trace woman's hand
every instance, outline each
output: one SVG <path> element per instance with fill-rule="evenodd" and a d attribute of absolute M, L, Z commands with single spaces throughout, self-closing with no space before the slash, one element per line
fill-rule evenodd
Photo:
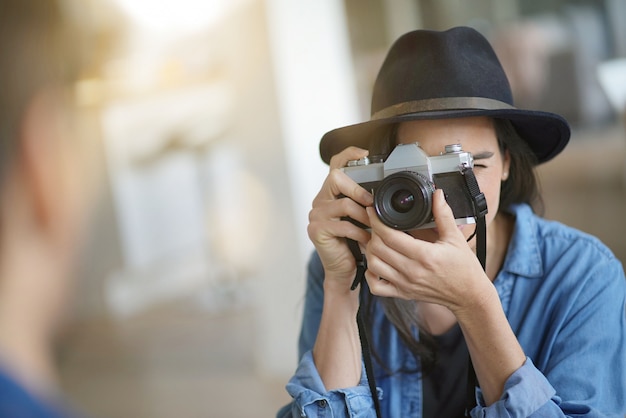
<path fill-rule="evenodd" d="M 348 291 L 356 272 L 356 264 L 354 258 L 347 245 L 346 238 L 357 241 L 364 247 L 370 239 L 370 233 L 345 219 L 345 216 L 369 226 L 369 220 L 365 207 L 371 205 L 373 201 L 371 194 L 355 182 L 341 170 L 349 161 L 365 157 L 369 151 L 353 147 L 349 147 L 332 158 L 330 162 L 330 171 L 320 191 L 313 201 L 313 206 L 309 216 L 308 235 L 316 248 L 324 266 L 326 278 L 325 285 L 337 284 L 343 289 Z"/>
<path fill-rule="evenodd" d="M 422 241 L 402 232 L 386 227 L 371 208 L 368 209 L 372 230 L 372 237 L 367 248 L 368 269 L 366 276 L 371 292 L 379 296 L 395 297 L 439 304 L 451 310 L 460 324 L 485 401 L 488 406 L 501 397 L 506 379 L 525 362 L 525 355 L 509 325 L 495 289 L 466 240 L 464 235 L 457 227 L 451 209 L 447 204 L 441 190 L 436 190 L 433 199 L 433 213 L 439 237 L 435 242 Z"/>
<path fill-rule="evenodd" d="M 378 218 L 374 210 L 368 209 L 372 235 L 366 253 L 368 264 L 366 275 L 371 292 L 379 296 L 400 298 L 440 304 L 449 308 L 457 317 L 476 303 L 482 303 L 482 299 L 487 292 L 481 292 L 485 285 L 491 285 L 474 253 L 456 224 L 453 214 L 441 190 L 437 190 L 433 197 L 433 213 L 439 237 L 434 243 L 416 239 L 405 233 L 385 226 Z"/>
<path fill-rule="evenodd" d="M 350 287 L 356 273 L 356 263 L 346 241 L 346 237 L 359 242 L 361 246 L 365 247 L 370 238 L 370 233 L 344 218 L 348 217 L 369 226 L 369 220 L 365 207 L 373 203 L 372 195 L 360 186 L 341 170 L 349 160 L 359 159 L 366 156 L 369 151 L 351 147 L 332 157 L 330 164 L 330 172 L 314 201 L 309 217 L 308 234 L 316 248 L 325 269 L 323 310 L 315 344 L 313 348 L 313 356 L 317 370 L 327 390 L 356 386 L 361 378 L 361 354 L 358 330 L 355 319 L 358 306 L 358 292 L 351 292 Z"/>

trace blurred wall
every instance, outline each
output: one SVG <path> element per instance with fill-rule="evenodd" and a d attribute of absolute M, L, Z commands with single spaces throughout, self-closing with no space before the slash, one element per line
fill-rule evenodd
<path fill-rule="evenodd" d="M 101 41 L 114 45 L 102 78 L 85 82 L 94 122 L 103 126 L 101 157 L 105 182 L 84 253 L 77 307 L 78 318 L 105 317 L 120 321 L 162 305 L 181 301 L 206 314 L 228 313 L 242 308 L 251 310 L 257 325 L 253 339 L 258 373 L 288 375 L 294 369 L 307 259 L 312 247 L 306 236 L 307 213 L 328 169 L 319 161 L 318 140 L 325 131 L 368 118 L 372 83 L 388 47 L 399 34 L 417 27 L 442 29 L 455 25 L 473 25 L 493 40 L 510 75 L 519 105 L 550 110 L 569 116 L 577 129 L 598 128 L 616 121 L 592 73 L 597 63 L 624 55 L 623 18 L 611 11 L 625 11 L 620 1 L 580 2 L 569 8 L 566 1 L 531 7 L 518 0 L 481 0 L 462 2 L 451 0 L 307 0 L 241 0 L 210 25 L 172 35 L 164 28 L 141 28 L 111 0 L 86 0 L 99 23 L 114 35 Z M 526 46 L 532 59 L 510 59 Z M 583 170 L 593 170 L 594 161 L 583 161 Z"/>
<path fill-rule="evenodd" d="M 275 160 L 279 164 L 286 164 L 287 172 L 286 182 L 290 183 L 294 223 L 283 225 L 294 233 L 297 239 L 286 244 L 300 256 L 295 258 L 290 254 L 282 254 L 298 265 L 294 272 L 282 270 L 270 281 L 259 282 L 259 295 L 264 304 L 261 313 L 258 364 L 268 374 L 283 374 L 290 377 L 298 358 L 292 354 L 296 347 L 304 292 L 306 265 L 313 248 L 306 233 L 311 202 L 319 190 L 328 170 L 319 157 L 319 140 L 324 133 L 336 127 L 360 121 L 345 11 L 341 3 L 333 0 L 311 0 L 295 2 L 291 0 L 266 0 L 267 20 L 275 86 L 280 112 L 279 124 L 286 157 L 283 161 Z M 277 261 L 278 268 L 288 260 Z"/>
<path fill-rule="evenodd" d="M 191 32 L 169 33 L 166 27 L 142 27 L 112 1 L 90 0 L 103 25 L 116 33 L 110 58 L 104 64 L 104 77 L 83 84 L 95 117 L 102 128 L 102 163 L 105 181 L 84 253 L 76 319 L 84 322 L 96 317 L 121 322 L 163 306 L 182 303 L 201 314 L 220 315 L 244 310 L 253 312 L 256 328 L 253 338 L 257 373 L 288 376 L 296 365 L 297 336 L 300 323 L 306 263 L 313 247 L 305 234 L 309 207 L 328 170 L 319 157 L 318 142 L 324 131 L 359 120 L 345 11 L 339 1 L 238 1 L 219 20 Z"/>

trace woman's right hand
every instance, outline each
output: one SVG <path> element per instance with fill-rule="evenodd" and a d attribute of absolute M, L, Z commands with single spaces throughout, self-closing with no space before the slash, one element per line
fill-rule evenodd
<path fill-rule="evenodd" d="M 370 239 L 370 233 L 343 218 L 348 217 L 369 226 L 369 220 L 365 207 L 373 205 L 373 196 L 340 169 L 346 166 L 348 161 L 362 158 L 368 155 L 368 151 L 354 147 L 350 147 L 330 158 L 330 173 L 325 180 L 321 189 L 313 201 L 312 209 L 309 214 L 308 234 L 319 255 L 325 270 L 325 285 L 337 284 L 339 288 L 349 289 L 356 273 L 356 262 L 346 242 L 346 237 L 356 241 L 364 247 Z"/>
<path fill-rule="evenodd" d="M 356 263 L 353 255 L 348 246 L 346 238 L 357 241 L 364 249 L 370 238 L 370 233 L 346 219 L 348 217 L 369 226 L 369 220 L 365 207 L 374 203 L 371 194 L 354 181 L 340 169 L 349 161 L 367 157 L 368 151 L 354 147 L 350 147 L 336 155 L 330 160 L 330 171 L 314 201 L 309 216 L 308 234 L 317 250 L 324 268 L 324 293 L 323 308 L 316 340 L 313 349 L 314 362 L 325 388 L 329 390 L 352 387 L 358 384 L 361 378 L 362 363 L 358 329 L 355 318 L 359 303 L 359 292 L 349 290 L 356 274 Z"/>

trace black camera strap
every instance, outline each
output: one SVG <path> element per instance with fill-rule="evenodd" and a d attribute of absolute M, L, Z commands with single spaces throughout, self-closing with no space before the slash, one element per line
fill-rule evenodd
<path fill-rule="evenodd" d="M 475 232 L 476 238 L 476 255 L 484 271 L 486 267 L 486 223 L 485 216 L 488 211 L 486 199 L 483 193 L 481 192 L 474 174 L 472 168 L 465 165 L 461 171 L 463 175 L 472 202 L 474 215 L 476 222 L 476 228 Z M 476 400 L 475 389 L 479 386 L 471 358 L 468 352 L 468 373 L 467 396 L 467 404 L 465 412 L 465 417 L 471 417 L 471 411 L 476 405 Z"/>
<path fill-rule="evenodd" d="M 365 256 L 360 249 L 357 241 L 351 239 L 347 239 L 348 246 L 355 260 L 357 269 L 356 274 L 351 286 L 350 290 L 355 290 L 359 284 L 364 284 L 365 280 L 364 274 L 367 269 L 367 261 Z"/>
<path fill-rule="evenodd" d="M 486 261 L 486 225 L 485 216 L 488 212 L 487 204 L 485 196 L 480 190 L 479 186 L 472 169 L 468 166 L 464 166 L 461 171 L 464 178 L 473 208 L 474 215 L 476 222 L 476 240 L 477 238 L 476 254 L 484 270 Z"/>
<path fill-rule="evenodd" d="M 360 291 L 360 303 L 357 315 L 357 324 L 359 333 L 359 337 L 361 341 L 362 356 L 364 361 L 365 369 L 369 387 L 377 417 L 380 418 L 382 417 L 375 379 L 369 340 L 369 330 L 363 318 L 362 310 L 364 305 L 368 290 L 367 283 L 363 281 Z"/>
<path fill-rule="evenodd" d="M 364 321 L 362 311 L 368 290 L 364 275 L 367 268 L 367 261 L 365 255 L 361 252 L 357 241 L 347 239 L 348 245 L 355 259 L 357 269 L 354 281 L 351 286 L 351 290 L 355 290 L 361 283 L 360 296 L 360 303 L 357 315 L 357 322 L 366 374 L 377 417 L 381 418 L 380 403 L 378 398 L 370 348 L 368 328 Z M 476 225 L 475 235 L 476 239 L 476 255 L 484 271 L 486 264 L 486 224 L 487 204 L 485 196 L 480 190 L 472 168 L 464 165 L 461 170 L 473 208 Z M 477 377 L 470 358 L 468 358 L 468 366 L 467 403 L 465 414 L 469 418 L 471 410 L 476 406 L 475 390 L 478 385 Z"/>
<path fill-rule="evenodd" d="M 364 275 L 367 268 L 367 261 L 365 255 L 361 252 L 357 241 L 351 239 L 347 239 L 348 245 L 356 261 L 357 270 L 354 281 L 351 286 L 351 290 L 355 290 L 360 284 L 359 307 L 357 313 L 357 323 L 363 359 L 370 392 L 371 393 L 377 417 L 381 418 L 380 403 L 378 398 L 371 353 L 370 351 L 369 332 L 364 320 L 362 311 L 365 304 L 365 298 L 367 297 L 368 287 Z"/>

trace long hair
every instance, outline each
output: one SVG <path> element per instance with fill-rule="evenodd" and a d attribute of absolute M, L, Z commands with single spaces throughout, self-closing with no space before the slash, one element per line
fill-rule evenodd
<path fill-rule="evenodd" d="M 523 138 L 521 138 L 510 121 L 503 119 L 494 119 L 494 128 L 502 157 L 508 152 L 510 156 L 510 165 L 508 179 L 502 183 L 499 204 L 499 211 L 507 211 L 511 205 L 523 203 L 529 204 L 536 212 L 543 213 L 543 205 L 534 168 L 537 164 L 537 158 Z M 387 320 L 395 327 L 402 342 L 415 357 L 422 373 L 426 374 L 430 372 L 436 363 L 437 357 L 437 347 L 434 337 L 422 329 L 418 316 L 416 302 L 391 298 L 386 298 L 369 295 L 366 303 L 365 316 L 366 323 L 371 324 L 371 318 L 376 305 L 380 302 Z M 379 140 L 372 143 L 370 149 L 370 154 L 389 154 L 397 143 L 397 136 L 398 124 L 389 127 L 387 131 Z M 401 372 L 408 373 L 417 371 L 403 369 L 391 370 L 383 361 L 373 341 L 371 351 L 374 357 L 385 371 L 391 374 Z M 419 338 L 415 337 L 419 331 Z"/>

